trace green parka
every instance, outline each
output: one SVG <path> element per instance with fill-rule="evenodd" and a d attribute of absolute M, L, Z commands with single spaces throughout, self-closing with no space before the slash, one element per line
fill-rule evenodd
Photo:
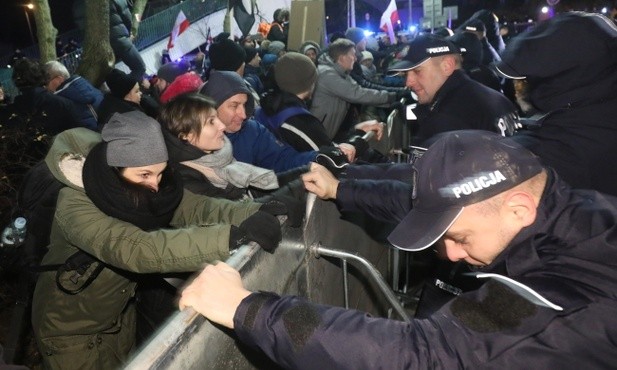
<path fill-rule="evenodd" d="M 42 261 L 43 265 L 60 264 L 80 249 L 107 265 L 88 287 L 73 296 L 57 288 L 55 271 L 41 273 L 34 291 L 32 320 L 36 338 L 46 365 L 52 368 L 115 368 L 124 361 L 134 344 L 135 317 L 131 299 L 135 294 L 136 282 L 130 277 L 135 273 L 190 272 L 200 270 L 206 262 L 228 259 L 230 224 L 237 225 L 257 211 L 260 205 L 252 202 L 236 202 L 196 195 L 186 191 L 171 221 L 172 228 L 146 232 L 131 224 L 106 215 L 96 207 L 84 192 L 81 180 L 81 169 L 88 151 L 101 140 L 100 135 L 86 129 L 79 128 L 65 131 L 57 136 L 46 158 L 46 162 L 55 177 L 67 186 L 60 191 L 51 232 L 49 250 Z"/>

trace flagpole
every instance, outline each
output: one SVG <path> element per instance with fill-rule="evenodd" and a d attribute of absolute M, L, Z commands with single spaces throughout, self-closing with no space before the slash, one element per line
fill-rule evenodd
<path fill-rule="evenodd" d="M 355 10 L 355 0 L 351 0 L 350 14 L 351 16 L 351 22 L 350 26 L 352 27 L 356 27 Z"/>
<path fill-rule="evenodd" d="M 408 18 L 408 29 L 412 26 L 413 22 L 412 13 L 413 1 L 411 0 L 409 0 Z"/>

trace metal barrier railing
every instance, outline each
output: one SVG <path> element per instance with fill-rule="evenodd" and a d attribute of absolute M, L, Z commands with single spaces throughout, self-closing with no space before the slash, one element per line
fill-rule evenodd
<path fill-rule="evenodd" d="M 319 244 L 316 244 L 310 247 L 310 250 L 317 258 L 321 256 L 327 256 L 337 258 L 342 261 L 342 267 L 344 291 L 344 296 L 345 308 L 349 309 L 349 298 L 347 262 L 349 260 L 357 262 L 366 269 L 368 275 L 377 285 L 394 310 L 396 311 L 405 322 L 410 322 L 411 318 L 403 306 L 399 301 L 394 293 L 390 288 L 380 272 L 367 260 L 355 254 L 340 250 L 332 249 L 324 247 Z"/>

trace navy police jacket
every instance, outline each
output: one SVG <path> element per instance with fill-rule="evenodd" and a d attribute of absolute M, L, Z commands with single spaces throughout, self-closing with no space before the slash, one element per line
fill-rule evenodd
<path fill-rule="evenodd" d="M 617 364 L 617 217 L 617 199 L 589 190 L 573 190 L 551 170 L 535 222 L 523 230 L 491 265 L 483 268 L 481 272 L 498 273 L 526 285 L 553 304 L 554 308 L 537 305 L 496 280 L 491 279 L 478 290 L 462 294 L 426 319 L 415 319 L 408 323 L 373 317 L 361 312 L 335 307 L 316 305 L 296 297 L 282 297 L 266 293 L 254 293 L 243 300 L 234 317 L 234 330 L 241 341 L 259 348 L 285 368 L 304 369 L 519 369 L 531 367 L 541 369 L 609 369 Z"/>
<path fill-rule="evenodd" d="M 418 126 L 417 137 L 413 138 L 414 144 L 418 145 L 427 146 L 427 141 L 440 133 L 457 130 L 474 129 L 486 130 L 499 133 L 503 136 L 511 136 L 518 127 L 519 122 L 517 109 L 509 99 L 502 94 L 470 78 L 461 70 L 456 70 L 446 81 L 439 90 L 431 103 L 426 105 L 420 105 L 416 110 L 418 118 Z"/>

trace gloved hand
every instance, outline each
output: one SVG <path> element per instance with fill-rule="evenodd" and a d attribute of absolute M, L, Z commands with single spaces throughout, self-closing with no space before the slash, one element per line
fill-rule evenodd
<path fill-rule="evenodd" d="M 362 157 L 366 152 L 369 148 L 369 146 L 368 142 L 358 135 L 354 135 L 346 141 L 352 145 L 356 148 L 356 157 Z"/>
<path fill-rule="evenodd" d="M 282 239 L 282 234 L 280 224 L 276 217 L 264 211 L 258 211 L 242 222 L 239 227 L 231 226 L 229 241 L 230 250 L 235 249 L 249 241 L 255 241 L 261 248 L 272 254 Z"/>
<path fill-rule="evenodd" d="M 285 171 L 276 173 L 279 187 L 282 187 L 295 180 L 299 179 L 301 175 L 309 171 L 308 165 L 302 166 Z"/>
<path fill-rule="evenodd" d="M 276 215 L 281 214 L 287 214 L 288 217 L 287 222 L 290 227 L 297 227 L 301 226 L 304 216 L 306 207 L 305 202 L 292 196 L 280 194 L 271 194 L 273 195 L 268 195 L 255 199 L 256 202 L 265 203 L 261 206 L 260 210 Z M 280 209 L 280 204 L 284 205 L 285 211 L 284 213 L 272 213 L 269 209 L 271 208 L 275 211 Z"/>
<path fill-rule="evenodd" d="M 345 167 L 349 164 L 345 155 L 338 148 L 334 147 L 323 147 L 315 159 L 315 162 L 327 168 L 332 174 L 338 178 L 344 171 Z"/>
<path fill-rule="evenodd" d="M 415 101 L 414 97 L 413 99 L 412 91 L 408 89 L 404 89 L 402 90 L 397 92 L 396 97 L 396 102 L 400 103 L 402 99 L 406 99 L 404 103 L 410 103 Z"/>
<path fill-rule="evenodd" d="M 266 196 L 261 198 L 256 199 L 256 202 L 262 203 L 258 211 L 262 211 L 274 216 L 283 215 L 288 215 L 288 209 L 285 202 L 281 201 L 280 199 L 276 199 L 273 197 Z"/>

